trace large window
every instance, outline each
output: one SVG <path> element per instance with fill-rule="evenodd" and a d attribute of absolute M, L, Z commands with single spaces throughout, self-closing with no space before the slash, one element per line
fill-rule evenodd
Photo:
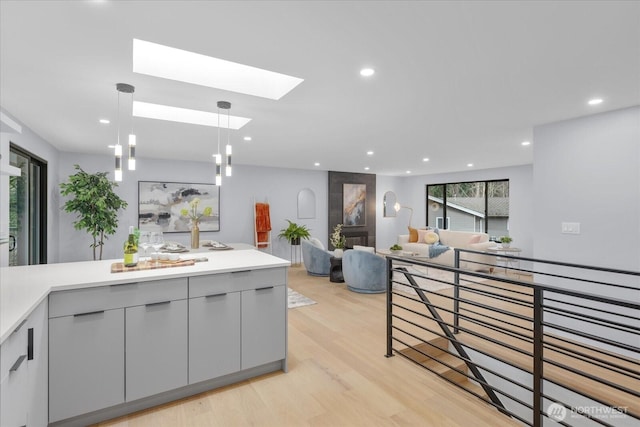
<path fill-rule="evenodd" d="M 47 166 L 45 162 L 11 144 L 10 149 L 10 164 L 21 170 L 21 176 L 10 176 L 9 237 L 9 266 L 42 264 L 47 262 L 46 240 L 47 232 L 46 226 L 47 222 L 46 211 Z"/>
<path fill-rule="evenodd" d="M 509 180 L 495 180 L 427 185 L 426 192 L 426 224 L 431 227 L 461 231 L 486 232 L 493 238 L 508 234 L 509 206 Z"/>

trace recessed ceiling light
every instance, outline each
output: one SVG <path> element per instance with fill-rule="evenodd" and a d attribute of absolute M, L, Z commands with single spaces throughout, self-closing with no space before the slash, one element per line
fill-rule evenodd
<path fill-rule="evenodd" d="M 426 158 L 426 157 L 421 160 L 424 162 L 428 162 L 429 160 L 429 158 Z"/>
<path fill-rule="evenodd" d="M 531 144 L 530 141 L 524 141 L 520 144 L 523 146 L 527 146 Z"/>
<path fill-rule="evenodd" d="M 469 163 L 468 162 L 467 167 L 473 167 L 473 163 Z"/>
<path fill-rule="evenodd" d="M 375 153 L 372 151 L 367 151 L 367 153 L 366 154 L 370 156 L 371 156 Z"/>
<path fill-rule="evenodd" d="M 365 77 L 369 77 L 375 74 L 375 70 L 371 68 L 364 68 L 360 70 L 360 75 Z"/>
<path fill-rule="evenodd" d="M 114 149 L 115 147 L 115 145 L 108 145 L 107 147 L 110 149 Z"/>
<path fill-rule="evenodd" d="M 303 79 L 298 78 L 275 72 L 212 57 L 137 39 L 133 39 L 133 72 L 230 91 L 277 100 L 301 83 Z"/>
<path fill-rule="evenodd" d="M 406 171 L 407 174 L 411 174 L 411 171 L 409 170 Z"/>
<path fill-rule="evenodd" d="M 370 170 L 370 167 L 366 166 L 368 167 L 364 167 L 364 170 Z"/>
<path fill-rule="evenodd" d="M 245 136 L 243 139 L 245 140 L 243 141 L 251 141 L 252 139 L 253 138 L 249 136 Z"/>
<path fill-rule="evenodd" d="M 315 162 L 314 165 L 314 166 L 318 167 L 316 166 L 320 166 L 320 163 L 319 162 Z"/>
<path fill-rule="evenodd" d="M 139 117 L 193 124 L 218 127 L 218 114 L 209 112 L 148 103 L 137 101 L 133 101 L 133 115 Z M 252 119 L 235 116 L 229 116 L 229 129 L 238 130 L 248 123 Z M 221 114 L 219 120 L 220 128 L 227 128 L 227 115 Z"/>
<path fill-rule="evenodd" d="M 110 120 L 106 119 L 99 119 L 99 123 L 104 124 L 109 124 L 110 122 Z"/>
<path fill-rule="evenodd" d="M 603 99 L 599 98 L 595 98 L 588 101 L 588 105 L 597 105 L 603 102 Z"/>

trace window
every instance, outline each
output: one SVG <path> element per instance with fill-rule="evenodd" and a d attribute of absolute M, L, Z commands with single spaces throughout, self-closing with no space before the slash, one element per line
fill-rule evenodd
<path fill-rule="evenodd" d="M 495 180 L 427 185 L 426 192 L 427 196 L 426 205 L 426 224 L 431 227 L 474 232 L 486 232 L 494 239 L 500 236 L 508 234 L 509 206 L 509 180 Z"/>
<path fill-rule="evenodd" d="M 11 144 L 10 149 L 10 164 L 21 170 L 21 176 L 11 176 L 9 188 L 10 192 L 9 221 L 9 266 L 23 265 L 42 264 L 47 262 L 46 238 L 47 234 L 46 198 L 47 180 L 47 166 L 45 162 Z"/>

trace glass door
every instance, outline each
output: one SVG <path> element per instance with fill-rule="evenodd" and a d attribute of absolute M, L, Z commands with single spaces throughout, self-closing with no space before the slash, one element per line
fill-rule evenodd
<path fill-rule="evenodd" d="M 9 237 L 9 266 L 39 264 L 46 263 L 46 190 L 47 186 L 46 179 L 46 163 L 12 145 L 10 149 L 10 164 L 21 170 L 21 176 L 10 176 Z"/>

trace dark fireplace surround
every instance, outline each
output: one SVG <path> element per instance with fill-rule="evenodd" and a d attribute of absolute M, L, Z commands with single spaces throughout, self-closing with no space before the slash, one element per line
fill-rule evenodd
<path fill-rule="evenodd" d="M 375 174 L 346 173 L 329 171 L 328 180 L 329 199 L 328 204 L 329 213 L 328 218 L 328 239 L 329 247 L 332 251 L 334 248 L 331 244 L 329 238 L 337 224 L 343 223 L 343 184 L 366 184 L 365 222 L 364 226 L 343 227 L 343 234 L 346 238 L 346 244 L 347 248 L 351 248 L 355 245 L 376 247 L 376 178 Z"/>

